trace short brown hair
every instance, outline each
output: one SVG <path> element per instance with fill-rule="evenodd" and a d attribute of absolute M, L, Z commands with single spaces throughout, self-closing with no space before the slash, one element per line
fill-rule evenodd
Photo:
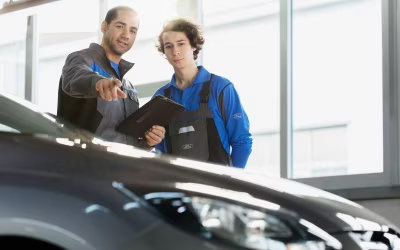
<path fill-rule="evenodd" d="M 189 41 L 191 45 L 195 49 L 193 52 L 194 59 L 196 60 L 201 49 L 205 41 L 203 37 L 202 32 L 200 26 L 189 20 L 184 18 L 177 18 L 179 19 L 174 19 L 168 22 L 163 28 L 161 32 L 158 37 L 158 42 L 157 46 L 158 51 L 164 54 L 164 44 L 162 39 L 162 35 L 166 32 L 171 31 L 178 32 L 184 32 Z"/>
<path fill-rule="evenodd" d="M 107 24 L 110 24 L 118 15 L 118 11 L 122 10 L 127 11 L 131 11 L 135 12 L 135 10 L 127 6 L 118 6 L 109 10 L 106 15 L 105 20 Z"/>

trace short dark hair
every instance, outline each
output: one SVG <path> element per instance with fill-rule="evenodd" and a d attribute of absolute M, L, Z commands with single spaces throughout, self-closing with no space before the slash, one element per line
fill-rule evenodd
<path fill-rule="evenodd" d="M 117 17 L 118 13 L 118 11 L 123 10 L 134 11 L 133 9 L 127 6 L 118 6 L 109 10 L 106 15 L 105 20 L 107 24 L 109 24 Z"/>
<path fill-rule="evenodd" d="M 161 32 L 158 37 L 158 43 L 157 47 L 158 51 L 164 54 L 164 46 L 162 38 L 163 33 L 170 31 L 179 32 L 184 32 L 191 45 L 195 49 L 193 52 L 194 59 L 196 60 L 201 49 L 205 41 L 200 26 L 189 20 L 184 18 L 177 18 L 179 19 L 174 19 L 168 22 L 163 28 Z"/>

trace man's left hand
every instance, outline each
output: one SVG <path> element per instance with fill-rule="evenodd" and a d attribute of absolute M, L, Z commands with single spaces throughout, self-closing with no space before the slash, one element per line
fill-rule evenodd
<path fill-rule="evenodd" d="M 153 125 L 147 132 L 146 130 L 145 137 L 146 141 L 149 146 L 154 146 L 158 144 L 164 139 L 165 135 L 165 128 L 161 126 L 157 125 Z"/>

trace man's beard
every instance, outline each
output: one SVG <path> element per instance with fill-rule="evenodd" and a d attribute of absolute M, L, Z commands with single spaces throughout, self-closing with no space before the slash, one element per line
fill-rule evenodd
<path fill-rule="evenodd" d="M 122 52 L 118 50 L 117 50 L 116 46 L 114 46 L 111 42 L 109 45 L 110 48 L 113 52 L 114 53 L 120 56 L 121 56 L 126 52 Z"/>
<path fill-rule="evenodd" d="M 106 43 L 109 48 L 113 53 L 117 55 L 121 56 L 127 51 L 121 52 L 121 51 L 117 49 L 116 45 L 113 44 L 111 40 L 112 39 L 107 38 L 109 39 L 106 39 Z"/>

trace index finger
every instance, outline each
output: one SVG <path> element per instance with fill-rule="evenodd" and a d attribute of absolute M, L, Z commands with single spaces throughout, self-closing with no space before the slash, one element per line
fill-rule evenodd
<path fill-rule="evenodd" d="M 122 85 L 121 81 L 120 80 L 116 78 L 112 78 L 114 86 L 121 87 Z"/>

